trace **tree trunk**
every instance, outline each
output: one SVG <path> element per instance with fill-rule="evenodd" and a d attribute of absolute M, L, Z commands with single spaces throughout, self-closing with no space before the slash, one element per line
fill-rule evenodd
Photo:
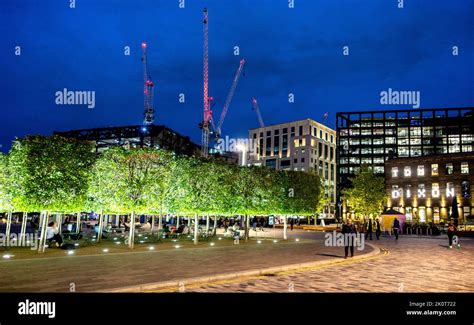
<path fill-rule="evenodd" d="M 163 217 L 161 213 L 160 212 L 159 218 L 158 229 L 161 230 L 163 229 Z"/>
<path fill-rule="evenodd" d="M 214 217 L 213 232 L 213 236 L 217 235 L 216 234 L 217 228 L 217 216 Z"/>
<path fill-rule="evenodd" d="M 209 234 L 210 224 L 210 217 L 208 213 L 206 216 L 206 235 Z"/>
<path fill-rule="evenodd" d="M 151 232 L 153 233 L 155 229 L 155 216 L 153 213 L 151 221 Z"/>
<path fill-rule="evenodd" d="M 115 215 L 115 226 L 119 227 L 120 225 L 120 217 L 117 213 L 117 215 Z"/>
<path fill-rule="evenodd" d="M 61 234 L 62 232 L 62 214 L 58 213 L 57 215 L 56 213 L 56 220 L 58 232 L 58 234 Z"/>
<path fill-rule="evenodd" d="M 79 212 L 80 213 L 76 213 L 76 233 L 79 234 L 81 230 L 82 226 L 81 228 L 81 213 Z"/>
<path fill-rule="evenodd" d="M 178 214 L 176 217 L 176 227 L 179 228 L 180 224 L 180 218 Z"/>
<path fill-rule="evenodd" d="M 131 215 L 130 227 L 129 234 L 129 248 L 132 249 L 134 248 L 134 241 L 135 223 L 135 212 L 133 211 Z"/>
<path fill-rule="evenodd" d="M 97 239 L 97 243 L 100 243 L 102 238 L 103 220 L 104 219 L 103 210 L 102 210 L 99 216 L 98 227 Z"/>
<path fill-rule="evenodd" d="M 12 213 L 10 210 L 7 215 L 7 220 L 5 236 L 6 236 L 6 245 L 7 247 L 10 246 L 10 237 L 11 229 L 12 217 Z"/>
<path fill-rule="evenodd" d="M 49 217 L 49 213 L 50 212 L 46 211 L 43 214 L 43 221 L 41 233 L 41 238 L 39 248 L 39 252 L 44 253 L 46 244 L 47 237 L 46 239 L 46 233 L 48 225 Z"/>
<path fill-rule="evenodd" d="M 283 237 L 284 240 L 287 240 L 287 217 L 286 215 L 282 218 L 284 218 L 284 222 Z"/>
<path fill-rule="evenodd" d="M 194 245 L 197 245 L 198 243 L 198 217 L 197 213 L 195 213 L 194 222 L 195 223 L 194 226 Z"/>
<path fill-rule="evenodd" d="M 245 241 L 247 242 L 249 240 L 250 224 L 250 216 L 246 214 L 245 217 Z"/>
<path fill-rule="evenodd" d="M 27 214 L 28 213 L 24 212 L 23 213 L 21 228 L 20 232 L 19 245 L 22 246 L 26 246 L 26 240 L 25 236 L 26 230 Z"/>

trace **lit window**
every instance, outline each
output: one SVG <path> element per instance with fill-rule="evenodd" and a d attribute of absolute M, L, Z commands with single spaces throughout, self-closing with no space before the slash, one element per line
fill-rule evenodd
<path fill-rule="evenodd" d="M 462 193 L 462 197 L 465 198 L 469 198 L 470 196 L 470 185 L 468 181 L 463 181 L 461 185 Z"/>
<path fill-rule="evenodd" d="M 392 185 L 392 198 L 395 199 L 399 198 L 400 196 L 400 191 L 399 193 L 398 185 Z"/>
<path fill-rule="evenodd" d="M 462 162 L 461 165 L 461 173 L 464 174 L 469 174 L 469 167 L 468 162 Z"/>
<path fill-rule="evenodd" d="M 446 196 L 447 198 L 454 197 L 455 195 L 454 184 L 452 182 L 448 182 L 447 184 L 446 191 Z"/>
<path fill-rule="evenodd" d="M 446 166 L 446 173 L 449 175 L 453 174 L 453 164 L 451 163 L 447 163 Z"/>
<path fill-rule="evenodd" d="M 432 186 L 432 197 L 438 198 L 440 196 L 439 183 L 433 183 Z"/>
<path fill-rule="evenodd" d="M 425 172 L 424 165 L 419 165 L 417 168 L 417 176 L 424 176 L 425 174 Z"/>
<path fill-rule="evenodd" d="M 438 168 L 438 164 L 432 164 L 431 167 L 431 175 L 434 176 L 438 176 L 439 174 Z"/>
<path fill-rule="evenodd" d="M 394 176 L 394 178 L 398 177 L 398 167 L 392 167 L 391 171 L 392 175 L 393 178 Z"/>
<path fill-rule="evenodd" d="M 426 192 L 424 184 L 419 184 L 418 187 L 418 198 L 425 198 L 426 196 Z"/>
<path fill-rule="evenodd" d="M 409 166 L 405 166 L 404 169 L 404 176 L 407 177 L 411 177 L 411 167 Z"/>
<path fill-rule="evenodd" d="M 410 198 L 411 196 L 411 185 L 406 185 L 405 190 L 405 196 L 406 198 Z"/>

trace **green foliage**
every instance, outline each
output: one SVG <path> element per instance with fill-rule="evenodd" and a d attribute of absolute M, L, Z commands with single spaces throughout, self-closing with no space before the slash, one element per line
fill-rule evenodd
<path fill-rule="evenodd" d="M 0 213 L 9 211 L 12 209 L 11 190 L 11 186 L 9 178 L 7 161 L 7 157 L 2 153 L 0 153 Z"/>
<path fill-rule="evenodd" d="M 322 192 L 320 178 L 312 173 L 289 171 L 277 171 L 262 167 L 240 167 L 215 160 L 192 157 L 178 157 L 166 151 L 147 148 L 131 149 L 116 147 L 108 149 L 97 158 L 90 143 L 53 136 L 49 137 L 27 137 L 16 141 L 7 158 L 0 156 L 0 209 L 8 210 L 10 200 L 16 211 L 37 211 L 46 210 L 54 212 L 101 211 L 108 213 L 134 213 L 155 214 L 159 213 L 231 215 L 242 214 L 252 215 L 285 214 L 312 215 L 316 212 Z"/>
<path fill-rule="evenodd" d="M 63 138 L 59 136 L 46 137 L 40 136 L 29 136 L 16 140 L 8 156 L 8 170 L 12 187 L 13 205 L 17 211 L 46 211 L 64 212 L 79 211 L 83 209 L 85 203 L 87 190 L 89 185 L 90 169 L 93 164 L 95 157 L 92 144 L 88 142 Z"/>
<path fill-rule="evenodd" d="M 352 187 L 343 191 L 343 194 L 347 201 L 351 211 L 354 211 L 355 214 L 363 217 L 372 215 L 375 216 L 380 214 L 383 210 L 383 205 L 386 199 L 386 194 L 385 189 L 384 178 L 375 175 L 370 167 L 363 165 L 354 178 L 349 179 L 352 183 Z"/>

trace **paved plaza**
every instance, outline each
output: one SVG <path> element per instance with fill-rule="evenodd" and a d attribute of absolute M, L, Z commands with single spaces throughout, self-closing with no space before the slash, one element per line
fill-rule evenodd
<path fill-rule="evenodd" d="M 320 263 L 316 266 L 298 270 L 279 271 L 264 275 L 238 277 L 205 283 L 191 283 L 180 290 L 187 292 L 474 292 L 474 271 L 471 265 L 474 255 L 474 240 L 463 239 L 461 249 L 448 250 L 445 235 L 437 238 L 401 236 L 397 243 L 393 237 L 384 237 L 379 241 L 367 241 L 376 245 L 376 250 L 366 244 L 365 251 L 356 251 L 357 256 L 365 256 L 360 259 L 343 259 L 343 247 L 324 247 L 324 233 L 306 232 L 299 230 L 289 231 L 288 241 L 281 240 L 281 230 L 258 233 L 260 244 L 255 237 L 248 244 L 234 245 L 217 240 L 215 246 L 203 245 L 195 248 L 191 245 L 178 249 L 157 245 L 155 251 L 123 251 L 116 253 L 75 256 L 51 257 L 47 255 L 32 259 L 13 259 L 0 261 L 0 292 L 70 292 L 72 286 L 76 292 L 107 291 L 169 281 L 186 281 L 192 278 L 229 274 L 238 274 L 251 270 L 283 267 L 288 265 L 304 263 Z M 179 291 L 176 287 L 154 291 L 164 292 Z"/>

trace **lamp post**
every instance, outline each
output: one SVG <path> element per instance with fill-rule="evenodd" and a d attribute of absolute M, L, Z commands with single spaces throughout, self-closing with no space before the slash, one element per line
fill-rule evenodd
<path fill-rule="evenodd" d="M 242 153 L 241 166 L 245 166 L 246 164 L 246 145 L 242 144 L 238 144 L 236 147 L 237 150 Z"/>

